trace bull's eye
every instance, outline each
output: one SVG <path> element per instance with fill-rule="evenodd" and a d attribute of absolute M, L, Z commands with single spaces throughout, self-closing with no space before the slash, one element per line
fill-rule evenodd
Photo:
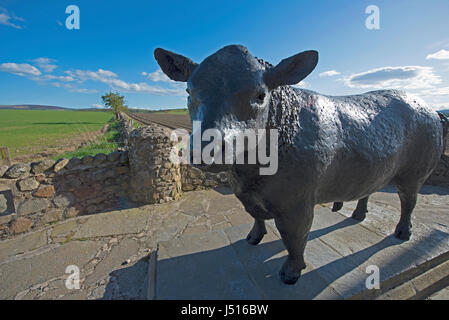
<path fill-rule="evenodd" d="M 260 93 L 258 96 L 258 100 L 262 102 L 264 101 L 266 95 L 264 94 L 266 93 Z"/>

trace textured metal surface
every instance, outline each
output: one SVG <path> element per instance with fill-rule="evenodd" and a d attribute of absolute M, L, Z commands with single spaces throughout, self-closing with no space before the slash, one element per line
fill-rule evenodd
<path fill-rule="evenodd" d="M 403 208 L 403 214 L 396 230 L 396 236 L 406 240 L 410 235 L 410 216 L 416 201 L 416 195 L 420 187 L 437 164 L 442 151 L 442 128 L 438 115 L 418 98 L 396 90 L 381 90 L 358 95 L 337 97 L 322 95 L 313 91 L 297 89 L 287 85 L 299 81 L 314 69 L 318 56 L 312 50 L 285 59 L 275 67 L 254 57 L 242 46 L 227 46 L 207 58 L 190 73 L 187 82 L 189 97 L 189 109 L 192 120 L 202 121 L 202 130 L 215 127 L 221 131 L 249 128 L 274 128 L 279 130 L 279 171 L 271 176 L 259 176 L 258 165 L 233 165 L 233 190 L 248 212 L 257 220 L 252 232 L 252 238 L 263 237 L 263 219 L 274 218 L 290 256 L 281 270 L 281 279 L 287 283 L 294 283 L 304 267 L 303 253 L 313 216 L 313 206 L 318 203 L 361 199 L 391 183 L 397 186 Z M 170 70 L 166 67 L 164 71 L 171 78 Z M 265 84 L 268 73 L 271 85 Z M 273 83 L 280 86 L 273 88 Z"/>

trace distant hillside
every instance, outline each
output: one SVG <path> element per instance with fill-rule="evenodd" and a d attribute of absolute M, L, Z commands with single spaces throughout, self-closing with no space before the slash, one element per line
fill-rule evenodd
<path fill-rule="evenodd" d="M 56 106 L 36 105 L 0 105 L 0 109 L 11 109 L 30 110 L 67 110 L 67 108 L 60 107 Z"/>
<path fill-rule="evenodd" d="M 91 108 L 75 109 L 56 106 L 36 105 L 0 105 L 0 111 L 1 109 L 24 110 L 58 110 L 65 111 L 69 110 L 84 111 L 107 111 L 109 110 L 96 108 Z"/>

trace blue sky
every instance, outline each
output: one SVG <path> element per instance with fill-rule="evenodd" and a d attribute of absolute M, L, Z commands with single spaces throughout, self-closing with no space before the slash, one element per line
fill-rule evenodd
<path fill-rule="evenodd" d="M 304 50 L 314 49 L 319 51 L 320 57 L 317 69 L 298 86 L 326 94 L 335 95 L 355 94 L 382 88 L 400 88 L 420 96 L 436 109 L 449 109 L 449 0 L 414 0 L 362 1 L 350 0 L 328 1 L 324 0 L 306 1 L 232 1 L 152 1 L 80 0 L 64 1 L 46 0 L 34 1 L 0 0 L 0 104 L 42 104 L 78 108 L 86 108 L 101 104 L 101 95 L 112 89 L 124 95 L 129 106 L 149 109 L 182 108 L 186 106 L 185 84 L 169 81 L 161 72 L 153 56 L 153 49 L 160 47 L 182 54 L 198 62 L 227 44 L 244 44 L 255 55 L 274 64 L 287 57 Z M 65 8 L 70 5 L 77 5 L 80 11 L 80 30 L 67 30 Z M 368 30 L 364 22 L 369 15 L 364 11 L 369 4 L 379 7 L 380 30 Z"/>

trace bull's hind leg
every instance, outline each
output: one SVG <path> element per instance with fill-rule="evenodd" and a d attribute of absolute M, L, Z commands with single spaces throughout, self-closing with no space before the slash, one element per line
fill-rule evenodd
<path fill-rule="evenodd" d="M 335 202 L 333 203 L 332 212 L 336 212 L 342 209 L 343 205 L 343 202 Z"/>
<path fill-rule="evenodd" d="M 253 226 L 251 230 L 246 239 L 247 239 L 248 243 L 252 245 L 256 245 L 262 240 L 264 236 L 267 232 L 265 224 L 265 220 L 257 218 L 256 218 Z"/>
<path fill-rule="evenodd" d="M 353 213 L 352 214 L 352 218 L 358 221 L 363 221 L 365 218 L 368 211 L 367 209 L 367 205 L 369 196 L 366 197 L 359 200 L 358 201 L 357 206 Z"/>
<path fill-rule="evenodd" d="M 401 203 L 401 215 L 400 220 L 396 227 L 394 234 L 396 237 L 402 240 L 409 240 L 411 236 L 411 230 L 412 226 L 411 221 L 411 217 L 412 213 L 417 201 L 417 196 L 419 189 L 421 185 L 418 187 L 405 187 L 397 185 L 398 192 Z"/>
<path fill-rule="evenodd" d="M 313 206 L 308 206 L 301 209 L 300 212 L 285 212 L 285 215 L 279 217 L 275 217 L 276 226 L 280 233 L 283 242 L 288 252 L 288 256 L 279 273 L 281 280 L 287 284 L 295 284 L 301 274 L 302 269 L 306 268 L 304 257 L 304 252 L 306 245 L 313 218 Z"/>

